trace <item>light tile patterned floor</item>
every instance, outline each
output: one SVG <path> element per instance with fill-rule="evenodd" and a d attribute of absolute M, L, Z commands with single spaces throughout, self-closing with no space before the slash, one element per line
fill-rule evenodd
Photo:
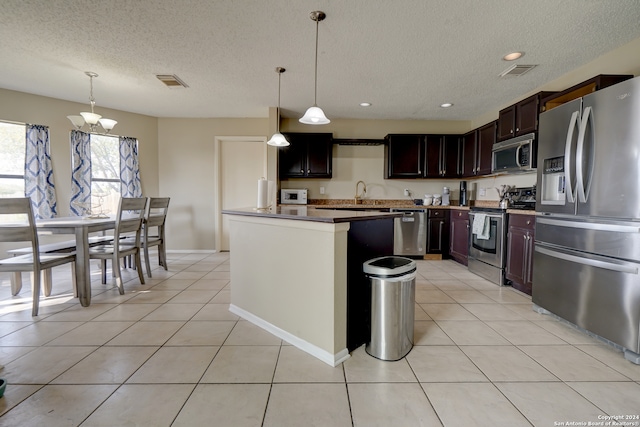
<path fill-rule="evenodd" d="M 11 297 L 8 275 L 0 276 L 0 375 L 9 382 L 4 398 L 0 399 L 0 426 L 115 426 L 122 425 L 159 426 L 460 426 L 554 426 L 569 422 L 584 423 L 601 421 L 605 416 L 640 415 L 640 368 L 623 359 L 621 353 L 555 319 L 533 312 L 530 298 L 509 288 L 500 288 L 468 272 L 465 267 L 450 261 L 418 261 L 415 334 L 416 345 L 407 357 L 394 363 L 371 358 L 361 346 L 343 365 L 333 368 L 228 312 L 230 292 L 229 253 L 214 254 L 170 254 L 168 273 L 156 267 L 146 285 L 140 285 L 135 272 L 125 271 L 125 296 L 119 295 L 113 285 L 100 285 L 98 268 L 93 267 L 93 305 L 83 309 L 71 295 L 69 267 L 55 268 L 53 297 L 41 299 L 41 316 L 32 319 L 28 286 L 19 297 Z"/>

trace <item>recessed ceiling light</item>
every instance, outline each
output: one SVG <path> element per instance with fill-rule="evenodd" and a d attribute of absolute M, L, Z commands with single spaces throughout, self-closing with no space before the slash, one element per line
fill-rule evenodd
<path fill-rule="evenodd" d="M 359 105 L 362 107 L 368 107 L 372 105 L 371 103 L 367 102 L 361 102 Z"/>
<path fill-rule="evenodd" d="M 454 105 L 451 103 L 444 103 L 439 106 L 443 108 L 448 108 Z"/>
<path fill-rule="evenodd" d="M 520 58 L 525 54 L 522 52 L 513 52 L 508 54 L 503 57 L 503 60 L 508 61 L 512 61 Z"/>

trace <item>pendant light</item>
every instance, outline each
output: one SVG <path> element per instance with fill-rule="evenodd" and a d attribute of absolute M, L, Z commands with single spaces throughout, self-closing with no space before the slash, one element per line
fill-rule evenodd
<path fill-rule="evenodd" d="M 94 113 L 95 100 L 93 94 L 93 78 L 98 77 L 98 74 L 90 71 L 84 72 L 90 79 L 90 102 L 91 112 L 81 112 L 79 116 L 73 115 L 67 116 L 67 117 L 78 131 L 83 127 L 85 123 L 89 125 L 90 132 L 95 132 L 99 129 L 97 127 L 98 123 L 108 134 L 118 122 L 114 120 L 101 117 L 101 115 Z"/>
<path fill-rule="evenodd" d="M 313 106 L 308 108 L 303 117 L 299 119 L 299 123 L 314 125 L 321 125 L 330 123 L 330 120 L 325 115 L 322 109 L 317 106 L 317 81 L 318 47 L 318 32 L 319 22 L 326 18 L 326 14 L 321 11 L 315 11 L 310 13 L 310 18 L 316 22 L 316 34 L 315 57 L 315 71 L 314 104 Z"/>
<path fill-rule="evenodd" d="M 280 121 L 280 112 L 281 74 L 287 70 L 282 67 L 276 67 L 275 71 L 278 73 L 278 95 L 277 118 L 277 127 L 276 132 L 266 144 L 278 147 L 284 147 L 290 145 L 289 141 L 281 134 L 279 129 Z"/>

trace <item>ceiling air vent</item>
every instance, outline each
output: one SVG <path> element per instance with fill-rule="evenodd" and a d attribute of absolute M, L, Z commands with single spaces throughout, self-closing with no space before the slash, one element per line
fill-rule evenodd
<path fill-rule="evenodd" d="M 160 74 L 155 76 L 168 87 L 171 88 L 177 88 L 181 87 L 188 88 L 189 86 L 178 77 L 175 75 L 162 75 Z"/>
<path fill-rule="evenodd" d="M 519 77 L 536 67 L 536 65 L 518 65 L 514 64 L 501 73 L 500 72 L 499 77 Z"/>

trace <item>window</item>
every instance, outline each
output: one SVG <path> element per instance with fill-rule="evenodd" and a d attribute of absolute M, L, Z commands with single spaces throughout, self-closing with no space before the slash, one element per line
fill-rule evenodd
<path fill-rule="evenodd" d="M 26 142 L 25 138 L 26 130 L 24 125 L 0 122 L 0 197 L 25 197 L 25 185 L 24 178 L 25 158 Z"/>
<path fill-rule="evenodd" d="M 119 137 L 113 136 L 91 134 L 91 195 L 92 213 L 97 214 L 101 213 L 108 214 L 112 214 L 117 211 L 120 195 L 120 168 Z"/>

